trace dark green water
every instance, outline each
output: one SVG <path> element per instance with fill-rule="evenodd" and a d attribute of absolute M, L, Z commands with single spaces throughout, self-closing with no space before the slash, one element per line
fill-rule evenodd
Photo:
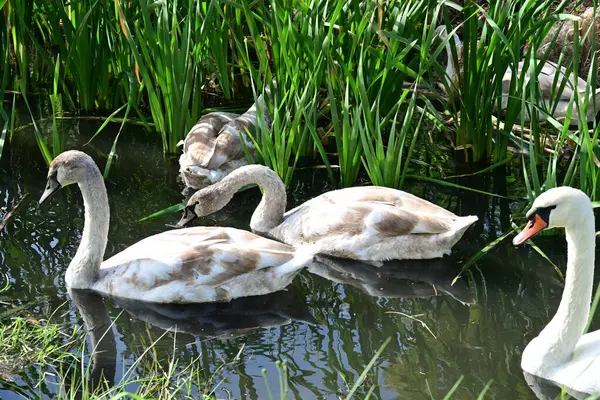
<path fill-rule="evenodd" d="M 98 299 L 92 299 L 92 312 L 98 317 L 107 312 L 113 323 L 116 381 L 156 339 L 157 356 L 165 366 L 174 355 L 182 366 L 197 357 L 207 379 L 220 384 L 215 393 L 218 398 L 259 399 L 269 398 L 262 369 L 266 370 L 269 384 L 276 396 L 279 384 L 275 361 L 286 360 L 289 374 L 290 398 L 343 398 L 387 337 L 392 338 L 356 396 L 361 399 L 373 385 L 372 399 L 440 399 L 464 376 L 454 398 L 474 399 L 490 380 L 491 386 L 487 399 L 535 399 L 519 368 L 521 352 L 551 318 L 560 300 L 562 285 L 551 265 L 530 248 L 513 248 L 508 240 L 484 257 L 452 288 L 449 284 L 461 263 L 509 228 L 509 214 L 521 210 L 524 202 L 509 202 L 470 192 L 436 186 L 415 184 L 406 189 L 459 214 L 477 214 L 480 219 L 455 249 L 452 258 L 430 263 L 400 263 L 377 279 L 377 270 L 361 270 L 364 279 L 342 284 L 304 271 L 286 292 L 257 300 L 242 300 L 222 308 L 210 306 L 159 310 L 136 310 L 134 305 L 107 302 L 106 309 Z M 64 320 L 82 326 L 84 321 L 65 290 L 63 274 L 76 250 L 83 224 L 82 198 L 76 188 L 61 191 L 45 208 L 37 210 L 37 201 L 44 188 L 47 170 L 32 139 L 32 132 L 25 129 L 4 154 L 0 163 L 0 215 L 4 215 L 25 192 L 31 194 L 13 220 L 0 235 L 0 273 L 9 276 L 11 287 L 6 294 L 13 306 L 35 301 L 27 310 L 38 319 L 46 319 L 64 303 Z M 178 215 L 141 223 L 138 219 L 181 200 L 176 159 L 164 160 L 157 137 L 148 135 L 131 126 L 122 134 L 118 149 L 120 156 L 107 182 L 112 215 L 107 257 L 177 221 Z M 245 228 L 261 194 L 256 188 L 238 194 L 226 209 L 197 223 Z M 81 147 L 85 140 L 99 125 L 83 121 L 65 125 L 73 147 L 86 151 L 103 167 L 113 138 L 107 129 L 91 146 Z M 328 188 L 323 171 L 303 171 L 290 190 L 290 207 Z M 566 246 L 562 238 L 540 237 L 536 242 L 558 266 L 565 266 Z M 495 192 L 505 192 L 504 178 L 482 177 L 464 179 L 459 183 Z M 25 388 L 34 374 L 30 367 L 12 384 Z M 425 169 L 433 159 L 448 156 L 438 149 L 436 154 L 419 153 Z M 22 397 L 0 381 L 0 398 L 9 399 Z M 43 387 L 46 398 L 52 398 L 59 387 L 51 381 Z M 177 314 L 182 332 L 166 332 L 160 326 L 169 327 Z M 430 330 L 404 315 L 418 316 Z M 141 364 L 135 369 L 140 376 L 148 373 Z M 223 362 L 231 362 L 240 351 L 239 359 L 222 369 Z"/>

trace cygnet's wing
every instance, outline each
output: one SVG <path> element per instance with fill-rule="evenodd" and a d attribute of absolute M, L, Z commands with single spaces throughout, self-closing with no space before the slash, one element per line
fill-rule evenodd
<path fill-rule="evenodd" d="M 213 154 L 217 136 L 224 125 L 236 118 L 238 114 L 219 112 L 213 112 L 202 117 L 191 129 L 183 142 L 183 153 L 180 159 L 180 163 L 181 167 L 192 166 L 205 166 L 209 161 Z"/>
<path fill-rule="evenodd" d="M 262 285 L 260 279 L 247 279 L 248 284 L 244 287 L 244 281 L 236 278 L 255 276 L 257 271 L 283 265 L 294 258 L 294 249 L 290 246 L 255 235 L 249 232 L 231 228 L 209 227 L 196 227 L 169 231 L 149 237 L 131 246 L 102 263 L 99 278 L 93 289 L 113 296 L 138 299 L 143 301 L 184 303 L 212 301 L 226 301 L 233 297 L 241 297 L 240 293 L 231 291 L 249 291 L 242 295 L 264 294 L 271 282 L 264 282 L 264 287 L 249 287 Z M 222 289 L 233 280 L 236 280 L 236 286 L 225 294 Z"/>
<path fill-rule="evenodd" d="M 328 192 L 308 201 L 297 208 L 307 205 L 312 207 L 321 202 L 325 203 L 341 205 L 349 203 L 380 203 L 384 204 L 408 211 L 416 212 L 433 216 L 456 218 L 455 214 L 426 200 L 420 198 L 409 193 L 400 190 L 377 186 L 366 186 L 364 187 L 355 187 L 336 190 Z M 288 212 L 288 214 L 292 214 L 295 209 Z"/>

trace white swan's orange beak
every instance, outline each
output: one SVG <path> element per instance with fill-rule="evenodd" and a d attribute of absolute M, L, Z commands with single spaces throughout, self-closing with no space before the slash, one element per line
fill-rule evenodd
<path fill-rule="evenodd" d="M 518 245 L 524 242 L 548 226 L 548 223 L 543 220 L 539 215 L 535 214 L 532 219 L 530 219 L 526 226 L 513 240 L 513 245 L 517 246 Z"/>

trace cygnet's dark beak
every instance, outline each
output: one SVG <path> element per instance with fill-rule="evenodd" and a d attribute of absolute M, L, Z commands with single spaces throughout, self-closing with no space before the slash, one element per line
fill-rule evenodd
<path fill-rule="evenodd" d="M 38 206 L 42 206 L 46 201 L 62 187 L 60 183 L 53 177 L 49 177 L 47 183 L 46 188 L 39 201 Z"/>
<path fill-rule="evenodd" d="M 197 216 L 191 207 L 186 207 L 184 210 L 182 217 L 178 223 L 176 225 L 177 228 L 181 228 L 185 227 L 188 223 L 197 218 Z"/>

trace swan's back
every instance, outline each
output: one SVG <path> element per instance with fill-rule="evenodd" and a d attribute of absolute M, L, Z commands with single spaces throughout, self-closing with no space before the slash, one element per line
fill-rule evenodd
<path fill-rule="evenodd" d="M 180 159 L 180 170 L 186 186 L 198 189 L 218 182 L 234 170 L 247 164 L 246 157 L 247 151 L 253 158 L 256 154 L 256 149 L 250 136 L 255 137 L 258 125 L 257 107 L 255 103 L 248 111 L 241 115 L 218 112 L 207 114 L 194 126 L 184 141 L 184 151 Z M 271 122 L 268 110 L 261 95 L 258 102 L 264 111 L 265 124 L 268 130 Z"/>
<path fill-rule="evenodd" d="M 362 203 L 379 203 L 388 205 L 406 210 L 434 216 L 457 218 L 455 214 L 430 202 L 403 191 L 379 186 L 369 186 L 367 187 L 354 187 L 330 191 L 306 202 L 302 205 L 286 213 L 286 216 L 293 214 L 297 210 L 306 207 L 318 207 L 319 203 L 335 204 L 340 206 L 357 202 Z"/>
<path fill-rule="evenodd" d="M 218 168 L 225 164 L 245 157 L 244 147 L 253 155 L 255 147 L 250 137 L 249 139 L 248 133 L 254 137 L 257 129 L 257 124 L 256 117 L 249 117 L 247 113 L 240 116 L 224 126 L 215 141 L 214 152 L 206 167 L 210 169 Z"/>
<path fill-rule="evenodd" d="M 223 126 L 216 139 L 214 153 L 206 168 L 213 169 L 218 168 L 230 162 L 245 158 L 245 148 L 250 154 L 254 155 L 255 151 L 254 143 L 250 137 L 255 137 L 258 130 L 259 123 L 257 113 L 257 106 L 256 102 L 250 109 L 243 114 L 237 117 Z M 261 95 L 258 102 L 263 109 L 265 126 L 270 130 L 271 121 L 269 112 Z"/>
<path fill-rule="evenodd" d="M 572 81 L 572 76 L 568 74 L 566 68 L 562 66 L 560 68 L 555 62 L 547 61 L 543 66 L 538 75 L 537 79 L 541 97 L 544 101 L 569 101 L 573 95 L 574 89 Z M 512 78 L 512 69 L 508 68 L 503 77 L 502 84 L 503 95 L 506 96 L 508 94 Z M 578 77 L 577 84 L 577 90 L 581 93 L 585 92 L 588 83 L 580 77 Z M 516 79 L 518 79 L 521 75 L 526 62 L 520 61 Z M 524 85 L 528 85 L 531 73 L 527 72 Z M 555 86 L 554 81 L 556 80 L 556 90 L 560 90 L 561 86 L 564 85 L 562 92 L 558 93 L 554 92 Z M 534 66 L 530 64 L 528 69 L 533 70 Z M 504 103 L 503 107 L 507 106 Z"/>
<path fill-rule="evenodd" d="M 293 245 L 316 243 L 320 253 L 346 258 L 364 260 L 416 259 L 436 258 L 450 253 L 450 248 L 460 239 L 467 228 L 476 221 L 477 217 L 459 217 L 452 213 L 429 202 L 402 191 L 381 187 L 357 187 L 328 192 L 299 206 L 285 214 L 283 222 L 269 231 L 272 237 Z"/>
<path fill-rule="evenodd" d="M 291 262 L 295 259 L 294 247 L 258 236 L 249 232 L 231 228 L 209 227 L 195 227 L 169 231 L 143 239 L 102 263 L 99 278 L 94 286 L 95 290 L 114 296 L 153 302 L 167 302 L 182 303 L 216 301 L 228 301 L 236 297 L 269 293 L 284 288 L 294 275 L 277 276 L 270 280 L 261 279 L 264 272 Z"/>
<path fill-rule="evenodd" d="M 183 153 L 180 159 L 180 163 L 181 167 L 192 166 L 204 166 L 208 164 L 214 152 L 216 138 L 223 126 L 230 122 L 238 116 L 238 114 L 221 112 L 214 112 L 205 115 L 194 125 L 184 140 L 183 145 Z"/>

